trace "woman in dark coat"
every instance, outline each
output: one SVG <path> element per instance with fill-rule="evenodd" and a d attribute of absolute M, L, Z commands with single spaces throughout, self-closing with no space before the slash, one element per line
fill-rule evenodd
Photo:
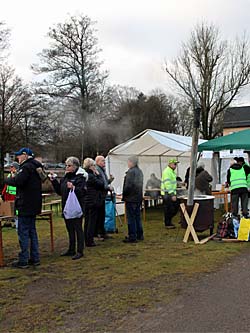
<path fill-rule="evenodd" d="M 200 194 L 205 195 L 211 195 L 211 187 L 210 183 L 213 181 L 213 177 L 205 170 L 205 165 L 202 163 L 200 163 L 200 164 L 196 170 L 195 187 L 195 194 L 198 195 Z"/>
<path fill-rule="evenodd" d="M 51 175 L 51 181 L 55 190 L 57 194 L 62 196 L 62 210 L 63 212 L 70 191 L 74 189 L 75 193 L 83 212 L 82 216 L 78 218 L 66 219 L 64 215 L 66 227 L 68 232 L 69 240 L 69 247 L 67 251 L 61 254 L 63 256 L 72 256 L 73 260 L 79 259 L 83 257 L 84 241 L 84 235 L 82 226 L 82 222 L 84 211 L 84 201 L 86 193 L 86 179 L 87 175 L 85 171 L 80 167 L 80 163 L 77 157 L 69 157 L 66 161 L 66 169 L 65 176 L 61 179 L 60 183 L 55 179 Z M 76 250 L 76 238 L 77 240 L 77 253 Z"/>
<path fill-rule="evenodd" d="M 100 209 L 102 202 L 102 192 L 105 188 L 104 180 L 99 174 L 95 167 L 95 161 L 90 158 L 86 158 L 84 161 L 84 168 L 88 174 L 87 187 L 87 192 L 85 198 L 85 222 L 84 229 L 86 245 L 88 247 L 92 247 L 97 245 L 94 241 L 94 235 L 96 227 L 98 209 Z"/>

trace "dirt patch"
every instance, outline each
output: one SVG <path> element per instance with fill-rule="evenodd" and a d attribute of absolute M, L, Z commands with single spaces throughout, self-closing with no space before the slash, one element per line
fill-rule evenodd
<path fill-rule="evenodd" d="M 39 278 L 40 277 L 33 279 L 31 283 L 27 286 L 25 294 L 25 296 L 22 303 L 25 305 L 33 305 L 38 304 L 36 303 L 43 304 L 52 303 L 56 298 L 59 302 L 61 298 L 63 298 L 65 288 L 69 287 L 69 282 L 66 281 L 61 279 L 53 279 L 43 278 L 45 277 Z"/>

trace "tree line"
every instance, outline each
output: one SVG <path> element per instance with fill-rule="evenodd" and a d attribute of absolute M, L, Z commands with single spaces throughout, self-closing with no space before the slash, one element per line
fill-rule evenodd
<path fill-rule="evenodd" d="M 49 47 L 40 51 L 38 64 L 31 64 L 32 71 L 37 74 L 37 81 L 27 84 L 15 74 L 15 70 L 8 64 L 9 46 L 11 32 L 5 23 L 0 23 L 0 167 L 2 180 L 5 154 L 23 145 L 31 147 L 34 151 L 51 160 L 62 161 L 69 155 L 75 155 L 82 159 L 87 155 L 105 154 L 114 146 L 148 128 L 185 135 L 191 135 L 192 111 L 198 105 L 201 109 L 201 138 L 210 139 L 221 134 L 223 115 L 225 110 L 240 92 L 241 88 L 249 84 L 250 71 L 249 43 L 246 35 L 231 42 L 223 40 L 218 29 L 213 25 L 202 23 L 193 28 L 189 40 L 182 45 L 179 56 L 172 61 L 166 61 L 166 80 L 170 83 L 169 92 L 155 90 L 147 95 L 133 87 L 109 84 L 109 73 L 105 68 L 101 58 L 101 52 L 96 35 L 96 23 L 86 15 L 69 16 L 63 23 L 59 23 L 50 28 L 47 35 Z"/>

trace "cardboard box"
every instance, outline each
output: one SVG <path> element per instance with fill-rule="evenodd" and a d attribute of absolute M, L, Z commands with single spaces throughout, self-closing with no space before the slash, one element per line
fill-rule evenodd
<path fill-rule="evenodd" d="M 14 213 L 14 201 L 8 201 L 0 203 L 0 216 L 12 216 L 16 215 Z"/>

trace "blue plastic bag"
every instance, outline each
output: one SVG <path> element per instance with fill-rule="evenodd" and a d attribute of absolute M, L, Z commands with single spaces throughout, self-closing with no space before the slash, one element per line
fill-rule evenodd
<path fill-rule="evenodd" d="M 107 233 L 108 232 L 114 233 L 116 230 L 116 224 L 115 205 L 115 196 L 109 197 L 107 197 L 105 201 L 105 222 L 104 226 Z"/>
<path fill-rule="evenodd" d="M 240 223 L 238 219 L 234 217 L 233 216 L 232 220 L 234 228 L 235 238 L 238 238 L 238 232 L 240 225 Z"/>
<path fill-rule="evenodd" d="M 71 219 L 78 218 L 82 217 L 83 213 L 82 209 L 80 205 L 74 190 L 70 190 L 63 212 L 65 219 Z"/>

